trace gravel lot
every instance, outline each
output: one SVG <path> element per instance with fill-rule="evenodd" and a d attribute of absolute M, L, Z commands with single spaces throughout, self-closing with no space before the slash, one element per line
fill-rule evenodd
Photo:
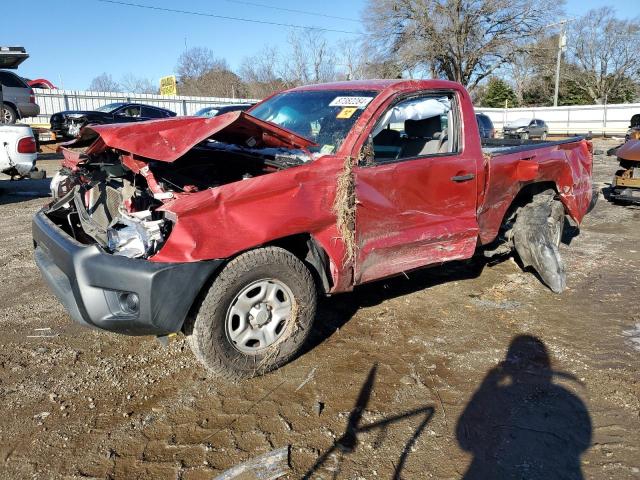
<path fill-rule="evenodd" d="M 556 296 L 510 260 L 488 262 L 481 259 L 439 267 L 371 285 L 322 301 L 316 335 L 306 354 L 272 374 L 238 384 L 228 384 L 209 378 L 193 357 L 181 335 L 164 348 L 154 338 L 134 338 L 88 330 L 73 324 L 40 278 L 32 258 L 30 219 L 47 195 L 47 181 L 9 182 L 0 178 L 0 404 L 0 478 L 151 478 L 210 479 L 236 464 L 279 447 L 291 445 L 291 478 L 444 478 L 485 478 L 511 475 L 520 478 L 579 478 L 580 469 L 586 478 L 640 479 L 640 209 L 609 204 L 603 197 L 579 229 L 568 229 L 562 249 L 568 272 L 568 291 Z M 595 155 L 595 183 L 602 189 L 616 170 L 615 158 Z M 53 174 L 58 162 L 47 159 L 39 164 Z M 606 150 L 617 142 L 596 141 L 596 150 Z"/>

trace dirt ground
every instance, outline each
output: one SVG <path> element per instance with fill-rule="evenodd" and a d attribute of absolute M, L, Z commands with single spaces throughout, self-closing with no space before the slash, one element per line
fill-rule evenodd
<path fill-rule="evenodd" d="M 568 268 L 568 291 L 555 295 L 511 260 L 488 262 L 481 259 L 439 267 L 359 288 L 356 292 L 322 300 L 316 335 L 304 355 L 276 372 L 234 385 L 213 380 L 195 360 L 181 335 L 164 347 L 154 338 L 135 338 L 88 330 L 74 324 L 42 282 L 32 258 L 30 218 L 45 200 L 47 181 L 10 182 L 0 179 L 0 349 L 0 478 L 127 478 L 212 479 L 233 465 L 280 447 L 290 446 L 291 478 L 387 479 L 464 478 L 580 478 L 640 479 L 640 208 L 612 205 L 601 197 L 579 230 L 567 229 L 561 250 Z M 617 169 L 614 157 L 595 155 L 595 183 L 602 189 Z M 618 142 L 599 140 L 595 149 L 605 150 Z M 48 160 L 40 162 L 52 174 L 57 162 Z"/>

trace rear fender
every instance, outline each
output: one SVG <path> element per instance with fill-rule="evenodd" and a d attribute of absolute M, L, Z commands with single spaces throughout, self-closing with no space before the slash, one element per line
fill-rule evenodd
<path fill-rule="evenodd" d="M 565 208 L 566 213 L 579 225 L 589 208 L 592 196 L 592 156 L 588 148 L 587 142 L 583 140 L 579 142 L 559 145 L 550 151 L 532 152 L 533 154 L 518 160 L 508 155 L 490 158 L 486 194 L 478 213 L 481 244 L 485 245 L 495 240 L 506 217 L 516 204 L 527 192 L 550 188 L 554 188 Z"/>

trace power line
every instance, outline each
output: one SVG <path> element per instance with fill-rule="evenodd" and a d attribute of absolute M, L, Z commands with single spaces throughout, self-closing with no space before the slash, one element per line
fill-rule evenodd
<path fill-rule="evenodd" d="M 358 23 L 360 23 L 360 20 L 354 18 L 344 17 L 302 10 L 280 7 L 260 3 L 238 0 L 224 0 L 230 3 L 233 3 L 250 6 L 254 6 L 264 8 L 294 13 L 317 16 L 326 18 L 343 20 Z"/>
<path fill-rule="evenodd" d="M 99 2 L 113 4 L 123 6 L 142 8 L 151 10 L 182 14 L 231 20 L 244 22 L 261 24 L 302 29 L 309 29 L 328 32 L 340 33 L 358 35 L 367 35 L 366 33 L 334 29 L 312 26 L 301 25 L 251 19 L 242 17 L 227 16 L 201 12 L 167 8 L 128 2 L 115 0 L 96 0 Z"/>

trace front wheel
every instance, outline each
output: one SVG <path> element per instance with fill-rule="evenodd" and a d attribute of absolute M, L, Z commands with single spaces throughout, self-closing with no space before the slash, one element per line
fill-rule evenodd
<path fill-rule="evenodd" d="M 529 133 L 527 132 L 525 132 L 521 134 L 520 137 L 523 140 L 528 140 L 529 138 Z"/>
<path fill-rule="evenodd" d="M 314 280 L 309 270 L 302 261 L 289 252 L 279 247 L 267 247 L 246 252 L 228 263 L 218 275 L 201 304 L 194 320 L 186 330 L 192 350 L 200 362 L 215 375 L 232 380 L 256 376 L 280 367 L 292 359 L 301 349 L 311 330 L 316 311 L 317 293 Z"/>

